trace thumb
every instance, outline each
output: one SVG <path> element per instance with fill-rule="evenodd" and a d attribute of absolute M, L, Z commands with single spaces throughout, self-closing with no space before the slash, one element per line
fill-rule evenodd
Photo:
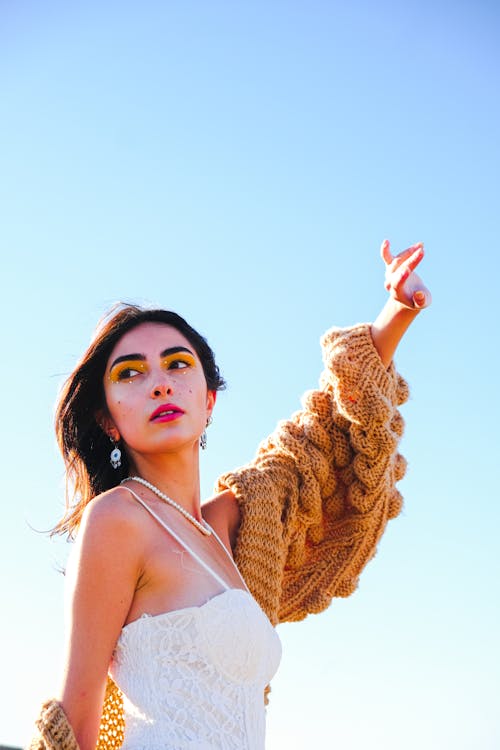
<path fill-rule="evenodd" d="M 424 292 L 422 291 L 417 291 L 413 296 L 413 301 L 415 305 L 416 308 L 424 307 L 426 302 L 426 297 Z"/>

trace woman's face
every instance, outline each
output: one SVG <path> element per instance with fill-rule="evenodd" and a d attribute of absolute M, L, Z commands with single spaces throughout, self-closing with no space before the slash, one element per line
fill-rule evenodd
<path fill-rule="evenodd" d="M 148 454 L 172 452 L 197 444 L 215 403 L 215 392 L 208 390 L 202 365 L 191 343 L 176 329 L 166 324 L 146 321 L 124 334 L 114 347 L 108 361 L 104 377 L 104 391 L 108 413 L 99 420 L 106 432 L 116 440 L 122 439 L 131 453 Z"/>

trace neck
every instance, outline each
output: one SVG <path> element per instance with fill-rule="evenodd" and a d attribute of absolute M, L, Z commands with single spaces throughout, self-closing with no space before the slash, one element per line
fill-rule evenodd
<path fill-rule="evenodd" d="M 136 475 L 148 481 L 165 494 L 174 500 L 198 520 L 202 520 L 200 494 L 199 461 L 198 449 L 195 450 L 163 455 L 134 455 L 129 474 L 131 476 Z"/>

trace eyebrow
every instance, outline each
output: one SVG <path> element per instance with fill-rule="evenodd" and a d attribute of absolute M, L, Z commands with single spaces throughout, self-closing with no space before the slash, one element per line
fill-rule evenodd
<path fill-rule="evenodd" d="M 145 355 L 138 353 L 129 354 L 120 356 L 115 359 L 110 367 L 110 371 L 114 366 L 123 361 L 128 361 L 132 360 L 137 361 L 145 361 L 146 359 Z M 194 356 L 192 351 L 190 349 L 183 347 L 171 347 L 166 349 L 160 353 L 160 357 L 163 358 L 175 353 L 184 352 L 188 353 Z"/>

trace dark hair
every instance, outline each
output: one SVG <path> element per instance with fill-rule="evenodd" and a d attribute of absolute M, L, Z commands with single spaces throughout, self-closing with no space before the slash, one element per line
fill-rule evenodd
<path fill-rule="evenodd" d="M 110 354 L 116 344 L 124 334 L 142 323 L 151 322 L 167 324 L 178 330 L 193 346 L 201 362 L 209 390 L 218 391 L 226 387 L 215 361 L 214 354 L 207 341 L 178 314 L 163 309 L 150 309 L 130 304 L 119 303 L 111 308 L 99 322 L 92 342 L 63 387 L 56 406 L 55 425 L 57 441 L 65 463 L 67 480 L 65 513 L 51 533 L 68 533 L 71 537 L 78 527 L 85 507 L 93 497 L 119 484 L 128 474 L 129 467 L 126 453 L 122 451 L 121 467 L 114 469 L 110 466 L 109 456 L 112 446 L 109 438 L 96 421 L 96 413 L 106 407 L 103 383 L 104 374 Z"/>

